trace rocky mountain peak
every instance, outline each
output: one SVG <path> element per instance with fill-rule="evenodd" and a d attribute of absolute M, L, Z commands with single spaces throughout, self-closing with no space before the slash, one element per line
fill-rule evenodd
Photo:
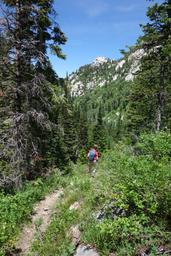
<path fill-rule="evenodd" d="M 97 56 L 91 65 L 94 66 L 98 66 L 105 63 L 109 61 L 110 59 L 105 57 L 99 56 L 98 57 Z"/>
<path fill-rule="evenodd" d="M 104 57 L 100 56 L 95 58 L 95 59 L 92 63 L 85 65 L 81 67 L 75 72 L 69 75 L 69 81 L 71 90 L 71 94 L 75 96 L 83 95 L 86 90 L 91 90 L 97 86 L 101 87 L 107 84 L 109 84 L 117 80 L 132 81 L 134 78 L 136 73 L 139 69 L 140 65 L 140 61 L 144 53 L 142 49 L 132 50 L 126 55 L 118 61 Z"/>

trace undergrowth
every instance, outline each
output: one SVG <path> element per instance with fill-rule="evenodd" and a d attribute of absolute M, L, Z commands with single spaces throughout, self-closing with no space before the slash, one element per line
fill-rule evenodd
<path fill-rule="evenodd" d="M 125 146 L 121 143 L 117 145 L 114 150 L 108 151 L 103 155 L 96 169 L 96 173 L 95 177 L 86 173 L 86 165 L 76 165 L 73 172 L 69 180 L 68 185 L 65 191 L 64 199 L 61 203 L 57 205 L 56 212 L 53 216 L 51 223 L 45 234 L 34 242 L 30 255 L 37 253 L 40 255 L 53 255 L 66 256 L 73 255 L 74 250 L 69 233 L 71 226 L 79 224 L 81 234 L 81 242 L 92 245 L 96 247 L 100 255 L 107 256 L 112 252 L 119 256 L 132 255 L 141 255 L 142 251 L 148 255 L 153 256 L 158 254 L 159 247 L 170 248 L 171 235 L 170 230 L 171 206 L 171 179 L 170 154 L 171 136 L 167 134 L 162 133 L 154 135 L 143 135 L 135 148 Z M 80 203 L 80 209 L 74 210 L 68 208 L 76 201 Z M 123 216 L 116 212 L 124 212 Z M 96 217 L 103 213 L 101 218 Z"/>
<path fill-rule="evenodd" d="M 45 195 L 51 192 L 59 187 L 62 182 L 62 178 L 57 168 L 52 175 L 45 180 L 39 178 L 36 180 L 25 184 L 22 190 L 14 194 L 6 194 L 2 192 L 0 194 L 0 228 L 1 226 L 0 233 L 0 255 L 5 255 L 5 252 L 10 251 L 15 245 L 16 238 L 20 231 L 23 223 L 30 220 L 30 217 L 33 209 L 33 205 L 38 201 L 44 198 Z"/>
<path fill-rule="evenodd" d="M 118 256 L 136 256 L 144 254 L 151 256 L 159 255 L 159 248 L 171 249 L 171 225 L 170 221 L 171 217 L 171 170 L 170 166 L 171 160 L 171 135 L 164 133 L 156 134 L 141 135 L 139 142 L 134 147 L 125 145 L 122 143 L 117 144 L 113 150 L 107 151 L 103 154 L 99 162 L 95 167 L 95 173 L 91 174 L 87 173 L 87 168 L 85 164 L 78 164 L 74 166 L 71 174 L 63 177 L 60 176 L 52 177 L 46 186 L 39 179 L 36 183 L 28 184 L 25 189 L 14 196 L 6 196 L 2 194 L 2 201 L 0 211 L 2 214 L 1 226 L 6 228 L 4 234 L 2 227 L 1 244 L 8 243 L 13 244 L 12 238 L 18 231 L 17 224 L 24 220 L 29 216 L 34 202 L 38 200 L 46 193 L 54 187 L 59 187 L 59 184 L 65 186 L 63 199 L 58 202 L 55 211 L 52 216 L 51 223 L 44 234 L 37 232 L 36 238 L 32 245 L 29 255 L 55 256 L 72 256 L 75 250 L 69 231 L 72 226 L 78 225 L 81 232 L 81 243 L 89 244 L 96 247 L 100 256 L 108 256 L 110 252 Z M 70 208 L 75 202 L 79 202 L 79 208 L 75 210 Z M 163 250 L 162 255 L 166 255 Z"/>

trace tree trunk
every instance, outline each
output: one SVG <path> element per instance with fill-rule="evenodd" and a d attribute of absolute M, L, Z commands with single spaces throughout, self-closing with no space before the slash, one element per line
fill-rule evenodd
<path fill-rule="evenodd" d="M 16 142 L 17 148 L 13 149 L 17 152 L 14 152 L 15 156 L 16 157 L 12 160 L 17 162 L 17 165 L 14 161 L 13 165 L 13 169 L 16 168 L 15 173 L 15 187 L 18 191 L 21 187 L 22 181 L 22 167 L 21 167 L 23 159 L 20 158 L 22 158 L 21 137 L 22 135 L 20 134 L 21 130 L 20 127 L 21 123 L 17 121 L 17 116 L 22 110 L 20 90 L 21 91 L 22 80 L 21 73 L 22 75 L 21 50 L 21 32 L 22 34 L 21 27 L 21 2 L 20 0 L 16 0 L 16 34 L 15 36 L 16 42 L 16 86 L 15 93 L 16 95 L 14 103 L 14 111 L 15 113 L 13 118 L 14 124 L 14 133 L 12 134 L 15 134 L 13 138 Z"/>
<path fill-rule="evenodd" d="M 15 101 L 15 105 L 16 111 L 21 112 L 21 99 L 19 91 L 20 91 L 21 85 L 21 20 L 20 15 L 21 5 L 20 0 L 16 0 L 16 89 L 15 93 L 16 93 Z"/>
<path fill-rule="evenodd" d="M 162 113 L 164 105 L 164 86 L 165 80 L 164 82 L 165 68 L 164 61 L 163 57 L 161 57 L 160 72 L 160 76 L 159 80 L 160 78 L 159 87 L 159 92 L 157 94 L 157 110 L 156 127 L 156 131 L 160 131 L 161 129 L 162 117 Z"/>
<path fill-rule="evenodd" d="M 158 101 L 157 114 L 157 118 L 156 131 L 160 131 L 161 125 L 161 119 L 162 105 L 161 93 L 158 93 Z"/>

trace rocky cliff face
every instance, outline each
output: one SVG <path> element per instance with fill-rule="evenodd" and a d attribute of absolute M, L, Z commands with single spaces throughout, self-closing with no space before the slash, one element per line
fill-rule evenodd
<path fill-rule="evenodd" d="M 86 90 L 90 90 L 97 86 L 101 87 L 119 79 L 120 80 L 132 81 L 135 77 L 135 73 L 138 71 L 139 67 L 140 60 L 143 55 L 144 54 L 142 49 L 138 49 L 140 50 L 133 51 L 127 54 L 126 55 L 126 56 L 121 59 L 117 61 L 104 57 L 98 57 L 90 64 L 88 64 L 79 68 L 78 70 L 74 72 L 69 75 L 69 82 L 71 90 L 72 95 L 74 96 L 83 95 Z"/>

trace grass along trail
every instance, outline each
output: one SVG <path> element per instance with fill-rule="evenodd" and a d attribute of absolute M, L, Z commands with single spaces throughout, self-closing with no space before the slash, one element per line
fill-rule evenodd
<path fill-rule="evenodd" d="M 56 191 L 46 196 L 45 199 L 36 204 L 33 211 L 35 213 L 32 217 L 31 221 L 31 225 L 25 225 L 16 246 L 19 251 L 21 251 L 21 254 L 19 255 L 27 255 L 29 251 L 32 242 L 33 242 L 35 234 L 36 234 L 36 224 L 40 223 L 39 228 L 39 229 L 41 233 L 45 232 L 46 229 L 50 221 L 50 220 L 53 210 L 55 207 L 57 201 L 63 193 L 63 191 L 62 189 L 58 191 Z"/>
<path fill-rule="evenodd" d="M 30 231 L 33 235 L 25 243 L 30 245 L 27 250 L 29 256 L 93 256 L 138 256 L 170 255 L 171 248 L 170 215 L 171 204 L 170 195 L 170 183 L 171 177 L 170 158 L 167 158 L 167 148 L 161 149 L 156 159 L 156 154 L 151 153 L 151 148 L 147 147 L 148 138 L 144 138 L 144 141 L 140 144 L 142 153 L 138 155 L 131 154 L 133 149 L 122 144 L 115 145 L 117 149 L 105 152 L 96 167 L 96 172 L 92 175 L 86 172 L 86 165 L 78 164 L 73 166 L 72 171 L 69 175 L 61 176 L 58 185 L 64 188 L 62 200 L 56 200 L 56 209 L 49 216 L 47 223 L 41 234 L 41 228 L 36 230 L 39 226 L 41 227 L 39 219 L 42 218 L 42 213 L 47 211 L 48 207 L 44 204 L 39 211 L 41 214 L 37 219 L 37 223 L 34 228 L 34 232 Z M 170 149 L 170 143 L 163 142 L 162 145 L 169 145 Z M 156 151 L 158 152 L 159 148 L 157 143 Z M 24 234 L 22 234 L 22 241 L 24 241 Z"/>
<path fill-rule="evenodd" d="M 57 202 L 57 209 L 52 216 L 49 224 L 43 236 L 37 236 L 33 243 L 29 256 L 39 255 L 44 256 L 102 256 L 140 256 L 145 255 L 149 256 L 160 255 L 170 255 L 171 244 L 170 243 L 171 234 L 168 221 L 168 216 L 170 216 L 170 179 L 171 175 L 170 162 L 160 153 L 160 159 L 156 159 L 150 152 L 148 157 L 144 152 L 137 156 L 133 154 L 131 148 L 119 143 L 116 148 L 103 154 L 97 166 L 95 174 L 92 175 L 86 172 L 86 166 L 81 164 L 74 165 L 71 175 L 63 177 L 65 179 L 63 199 Z M 145 143 L 141 145 L 148 149 Z"/>
<path fill-rule="evenodd" d="M 45 242 L 44 239 L 46 239 L 46 233 L 53 223 L 55 218 L 55 222 L 59 222 L 61 226 L 65 226 L 65 230 L 61 230 L 61 227 L 59 229 L 59 233 L 60 239 L 68 239 L 71 241 L 69 243 L 72 249 L 68 255 L 74 254 L 74 256 L 99 256 L 96 250 L 91 244 L 81 243 L 80 239 L 81 233 L 76 238 L 75 236 L 79 229 L 79 224 L 76 231 L 72 232 L 72 228 L 75 227 L 74 224 L 78 224 L 80 218 L 77 218 L 82 211 L 85 215 L 85 209 L 81 208 L 85 206 L 84 201 L 85 193 L 87 193 L 87 189 L 91 187 L 91 175 L 87 175 L 84 169 L 78 171 L 77 175 L 74 175 L 68 179 L 68 185 L 63 189 L 57 191 L 46 196 L 45 199 L 36 204 L 33 210 L 34 214 L 32 217 L 30 225 L 25 225 L 18 241 L 16 245 L 16 255 L 60 255 L 58 251 L 59 243 L 53 253 L 49 250 L 45 252 L 39 252 L 33 249 L 35 243 L 37 243 L 37 248 L 39 251 Z M 60 211 L 64 211 L 64 207 L 67 213 L 65 222 L 64 216 L 62 214 L 60 217 Z M 63 245 L 66 246 L 66 250 L 68 250 L 68 244 Z M 51 239 L 55 235 L 51 233 Z M 48 247 L 53 244 L 48 243 Z M 62 200 L 59 199 L 62 194 Z M 55 208 L 58 208 L 57 212 L 56 213 Z M 79 187 L 79 193 L 77 192 Z M 80 201 L 80 197 L 83 199 Z M 78 175 L 79 171 L 81 173 Z"/>

